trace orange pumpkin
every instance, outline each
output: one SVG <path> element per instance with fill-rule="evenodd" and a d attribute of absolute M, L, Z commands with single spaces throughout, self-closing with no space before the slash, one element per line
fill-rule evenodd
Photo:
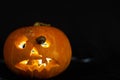
<path fill-rule="evenodd" d="M 70 43 L 67 37 L 61 30 L 54 27 L 47 25 L 45 25 L 41 24 L 43 25 L 28 26 L 20 28 L 11 33 L 6 40 L 4 47 L 4 58 L 5 62 L 8 67 L 9 68 L 16 73 L 19 74 L 26 76 L 34 77 L 39 78 L 50 78 L 55 76 L 61 73 L 69 66 L 71 59 L 72 54 L 71 47 Z"/>

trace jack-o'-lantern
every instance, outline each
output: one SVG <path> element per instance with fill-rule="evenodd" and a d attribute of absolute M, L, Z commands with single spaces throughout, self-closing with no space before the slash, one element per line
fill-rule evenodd
<path fill-rule="evenodd" d="M 56 28 L 49 25 L 42 24 L 36 25 L 36 24 L 33 26 L 29 26 L 20 28 L 12 32 L 8 37 L 5 42 L 4 49 L 4 58 L 5 62 L 8 67 L 9 68 L 14 72 L 18 74 L 25 75 L 38 78 L 50 78 L 55 76 L 61 73 L 69 66 L 71 58 L 72 53 L 71 48 L 70 42 L 69 41 L 67 37 L 61 30 Z"/>

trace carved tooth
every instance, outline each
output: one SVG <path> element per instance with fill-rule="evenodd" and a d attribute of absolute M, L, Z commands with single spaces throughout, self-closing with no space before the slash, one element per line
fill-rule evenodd
<path fill-rule="evenodd" d="M 42 59 L 39 59 L 38 61 L 38 65 L 41 65 L 42 63 Z"/>
<path fill-rule="evenodd" d="M 29 69 L 32 73 L 33 69 L 30 67 L 32 66 L 28 66 L 28 71 Z"/>
<path fill-rule="evenodd" d="M 48 64 L 52 59 L 50 58 L 46 58 Z"/>
<path fill-rule="evenodd" d="M 29 60 L 23 60 L 25 61 L 21 61 L 20 64 L 27 64 Z"/>
<path fill-rule="evenodd" d="M 46 63 L 42 63 L 43 66 L 46 67 Z"/>
<path fill-rule="evenodd" d="M 38 70 L 37 68 L 38 72 L 40 72 L 45 68 L 44 65 L 40 64 L 42 65 L 38 66 L 39 69 Z"/>

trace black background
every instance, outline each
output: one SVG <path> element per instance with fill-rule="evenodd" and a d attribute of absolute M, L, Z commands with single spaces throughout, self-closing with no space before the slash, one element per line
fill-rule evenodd
<path fill-rule="evenodd" d="M 1 61 L 0 70 L 0 79 L 6 80 L 17 79 L 21 78 L 10 71 L 7 68 L 4 63 L 3 58 L 3 48 L 5 40 L 10 33 L 16 29 L 21 27 L 22 26 L 27 26 L 32 25 L 37 21 L 51 24 L 51 25 L 56 27 L 62 30 L 68 37 L 70 41 L 72 48 L 72 53 L 73 57 L 70 65 L 66 71 L 54 78 L 51 79 L 54 80 L 66 80 L 64 79 L 87 80 L 91 79 L 98 80 L 104 80 L 111 79 L 113 80 L 120 79 L 120 62 L 119 64 L 120 58 L 120 48 L 119 50 L 120 40 L 119 36 L 120 34 L 119 27 L 120 23 L 119 8 L 113 7 L 116 6 L 108 2 L 96 2 L 96 4 L 89 4 L 89 2 L 84 2 L 84 4 L 81 2 L 74 2 L 70 1 L 72 2 L 58 2 L 56 3 L 36 2 L 32 4 L 21 4 L 9 5 L 6 7 L 5 5 L 1 7 L 0 20 L 0 57 Z M 83 61 L 86 59 L 91 59 L 87 62 Z M 25 79 L 27 78 L 23 78 L 21 79 Z"/>

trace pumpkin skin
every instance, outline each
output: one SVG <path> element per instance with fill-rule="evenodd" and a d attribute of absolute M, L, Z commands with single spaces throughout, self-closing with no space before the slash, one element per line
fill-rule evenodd
<path fill-rule="evenodd" d="M 9 68 L 14 72 L 20 75 L 32 77 L 38 78 L 42 79 L 49 78 L 56 76 L 64 71 L 69 65 L 71 60 L 72 52 L 70 43 L 66 35 L 59 29 L 52 26 L 25 26 L 27 27 L 23 27 L 16 30 L 11 33 L 6 40 L 4 46 L 4 58 L 5 62 L 8 67 Z M 39 41 L 42 40 L 42 42 Z"/>

